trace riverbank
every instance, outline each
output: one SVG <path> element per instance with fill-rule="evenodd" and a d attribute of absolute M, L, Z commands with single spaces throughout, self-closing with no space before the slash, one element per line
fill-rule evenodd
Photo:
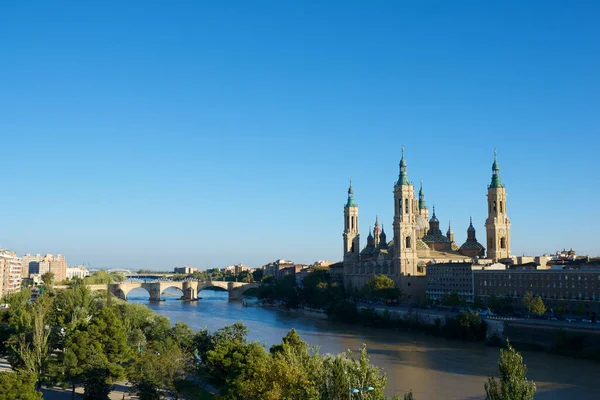
<path fill-rule="evenodd" d="M 327 313 L 302 308 L 290 309 L 281 304 L 256 303 L 256 305 L 266 308 L 317 319 L 335 321 L 375 328 L 422 332 L 432 336 L 455 340 L 481 342 L 494 347 L 501 347 L 508 338 L 517 349 L 524 350 L 540 351 L 563 356 L 600 361 L 600 330 L 582 327 L 559 326 L 550 322 L 531 320 L 493 319 L 481 318 L 476 313 L 449 313 L 441 311 L 413 308 L 404 309 L 400 308 L 372 307 L 347 302 L 341 307 L 331 310 Z"/>
<path fill-rule="evenodd" d="M 248 340 L 261 342 L 267 349 L 280 341 L 293 327 L 303 340 L 319 349 L 321 353 L 337 354 L 350 349 L 356 354 L 365 343 L 373 364 L 383 368 L 388 378 L 386 395 L 392 396 L 396 393 L 404 393 L 412 389 L 417 400 L 443 400 L 480 399 L 485 396 L 483 387 L 489 376 L 497 374 L 498 348 L 483 345 L 479 342 L 441 339 L 414 329 L 376 329 L 356 323 L 343 323 L 323 318 L 322 314 L 315 318 L 296 312 L 289 312 L 273 307 L 243 306 L 241 302 L 230 302 L 226 292 L 202 291 L 203 299 L 193 304 L 172 299 L 159 303 L 148 303 L 146 294 L 130 301 L 138 302 L 169 318 L 172 324 L 181 321 L 185 322 L 195 331 L 203 329 L 214 332 L 223 327 L 239 321 L 248 327 Z M 562 400 L 566 398 L 600 398 L 600 388 L 593 383 L 600 374 L 600 363 L 551 355 L 545 352 L 524 350 L 522 354 L 529 369 L 528 377 L 535 382 L 539 389 L 535 400 Z M 554 367 L 560 364 L 560 370 Z"/>

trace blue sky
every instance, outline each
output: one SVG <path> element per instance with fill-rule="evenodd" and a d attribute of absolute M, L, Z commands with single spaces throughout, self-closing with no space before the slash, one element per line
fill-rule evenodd
<path fill-rule="evenodd" d="M 597 149 L 600 139 L 600 3 L 589 1 L 416 2 L 180 1 L 27 2 L 0 3 L 0 131 L 2 147 L 2 176 L 0 245 L 20 253 L 64 253 L 69 263 L 90 263 L 92 267 L 167 268 L 185 264 L 203 268 L 237 263 L 258 266 L 280 257 L 308 263 L 318 259 L 340 260 L 342 248 L 342 216 L 349 177 L 353 179 L 364 241 L 377 213 L 391 236 L 393 182 L 397 179 L 401 146 L 405 147 L 410 179 L 416 184 L 423 178 L 427 203 L 435 206 L 443 227 L 451 219 L 457 242 L 463 242 L 471 214 L 480 240 L 485 243 L 486 194 L 495 147 L 507 189 L 513 254 L 538 254 L 571 247 L 580 253 L 599 255 Z"/>

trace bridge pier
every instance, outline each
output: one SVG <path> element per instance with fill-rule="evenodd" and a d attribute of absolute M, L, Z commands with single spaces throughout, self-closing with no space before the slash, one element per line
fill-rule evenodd
<path fill-rule="evenodd" d="M 182 287 L 183 295 L 182 300 L 189 301 L 194 301 L 198 299 L 197 296 L 197 284 L 195 285 L 196 289 L 192 283 L 192 282 L 188 281 L 184 282 Z"/>

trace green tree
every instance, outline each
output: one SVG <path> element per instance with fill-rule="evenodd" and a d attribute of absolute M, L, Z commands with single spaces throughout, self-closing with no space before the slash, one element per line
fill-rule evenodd
<path fill-rule="evenodd" d="M 88 374 L 89 370 L 96 370 L 107 382 L 119 379 L 125 376 L 124 365 L 129 362 L 134 353 L 127 343 L 127 333 L 121 321 L 112 309 L 106 307 L 100 311 L 98 315 L 91 319 L 89 323 L 85 320 L 67 334 L 63 356 L 63 370 L 67 381 L 71 383 L 73 390 L 78 383 L 83 383 L 86 390 L 89 386 L 94 392 L 101 386 L 96 377 Z"/>
<path fill-rule="evenodd" d="M 54 281 L 55 276 L 54 273 L 50 272 L 46 272 L 41 276 L 44 286 L 48 287 L 52 285 Z"/>
<path fill-rule="evenodd" d="M 476 309 L 482 309 L 484 306 L 484 304 L 480 296 L 475 296 L 474 299 L 473 304 L 473 308 Z"/>
<path fill-rule="evenodd" d="M 532 293 L 533 292 L 527 291 L 523 296 L 523 303 L 525 307 L 528 311 L 528 315 L 529 314 L 532 312 L 533 306 L 535 299 Z"/>
<path fill-rule="evenodd" d="M 252 273 L 253 280 L 256 282 L 260 282 L 262 280 L 264 272 L 264 270 L 259 268 L 259 269 L 254 270 Z"/>
<path fill-rule="evenodd" d="M 487 304 L 490 309 L 494 311 L 498 311 L 501 307 L 501 301 L 495 294 L 491 294 L 487 299 Z"/>
<path fill-rule="evenodd" d="M 158 398 L 160 389 L 173 393 L 175 392 L 175 381 L 185 378 L 190 368 L 192 361 L 190 354 L 181 348 L 176 341 L 171 338 L 167 338 L 164 342 L 153 342 L 138 355 L 128 374 L 128 379 L 136 389 L 141 400 L 149 400 Z"/>
<path fill-rule="evenodd" d="M 5 372 L 0 372 L 0 400 L 37 400 L 42 399 L 42 394 L 35 389 L 35 379 L 33 376 L 21 373 Z"/>
<path fill-rule="evenodd" d="M 186 323 L 179 321 L 171 328 L 169 336 L 173 339 L 181 350 L 190 355 L 195 354 L 194 337 L 194 332 Z"/>
<path fill-rule="evenodd" d="M 533 302 L 532 306 L 531 307 L 531 311 L 539 316 L 540 316 L 546 312 L 546 307 L 541 297 L 537 296 Z"/>
<path fill-rule="evenodd" d="M 300 298 L 298 290 L 294 273 L 283 277 L 275 282 L 274 289 L 274 295 L 276 299 L 284 302 L 287 306 L 291 308 L 297 308 L 300 302 Z"/>
<path fill-rule="evenodd" d="M 555 310 L 555 313 L 560 316 L 567 314 L 569 311 L 569 309 L 567 301 L 564 299 L 562 299 L 558 304 Z"/>
<path fill-rule="evenodd" d="M 109 284 L 114 282 L 113 277 L 108 272 L 103 270 L 100 270 L 95 272 L 91 275 L 85 278 L 84 279 L 86 283 L 91 284 Z"/>
<path fill-rule="evenodd" d="M 372 297 L 376 297 L 388 299 L 397 299 L 400 295 L 400 291 L 395 285 L 395 283 L 392 279 L 385 275 L 381 274 L 382 275 L 374 275 L 366 284 L 363 289 L 366 294 Z"/>
<path fill-rule="evenodd" d="M 108 382 L 110 374 L 108 368 L 97 366 L 85 371 L 83 380 L 84 386 L 84 390 L 83 399 L 88 400 L 108 400 L 111 386 Z"/>
<path fill-rule="evenodd" d="M 527 368 L 523 361 L 522 356 L 506 341 L 506 348 L 500 350 L 500 357 L 498 365 L 499 369 L 499 381 L 492 377 L 490 377 L 485 385 L 486 396 L 486 400 L 533 400 L 536 389 L 535 383 L 527 380 L 526 376 L 527 372 Z"/>
<path fill-rule="evenodd" d="M 452 293 L 446 294 L 442 297 L 441 303 L 446 306 L 457 307 L 460 305 L 461 301 L 459 294 L 455 291 L 450 292 Z"/>
<path fill-rule="evenodd" d="M 50 350 L 50 343 L 49 339 L 51 332 L 51 328 L 48 324 L 49 311 L 52 303 L 48 297 L 42 296 L 35 303 L 31 311 L 32 324 L 30 332 L 23 332 L 10 339 L 10 346 L 12 350 L 11 364 L 31 376 L 40 384 L 47 367 Z"/>
<path fill-rule="evenodd" d="M 336 302 L 343 301 L 344 297 L 344 291 L 338 282 L 333 282 L 327 268 L 316 268 L 303 279 L 301 293 L 303 302 L 313 308 L 325 308 L 330 304 Z"/>
<path fill-rule="evenodd" d="M 126 276 L 122 273 L 118 272 L 112 272 L 109 274 L 113 281 L 114 282 L 121 282 L 126 280 Z"/>

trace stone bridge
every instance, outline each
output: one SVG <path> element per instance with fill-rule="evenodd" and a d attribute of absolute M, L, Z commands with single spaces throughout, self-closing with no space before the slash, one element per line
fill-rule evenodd
<path fill-rule="evenodd" d="M 208 281 L 204 282 L 194 281 L 155 281 L 151 282 L 122 282 L 110 284 L 96 284 L 88 285 L 91 290 L 97 291 L 101 290 L 105 291 L 108 289 L 112 294 L 121 299 L 127 300 L 127 296 L 130 291 L 137 288 L 143 288 L 150 294 L 150 301 L 160 301 L 162 293 L 169 288 L 177 288 L 183 292 L 182 300 L 197 300 L 199 292 L 204 289 L 217 288 L 223 289 L 229 292 L 229 300 L 241 300 L 245 292 L 251 289 L 259 287 L 258 283 L 231 282 L 225 281 Z M 67 289 L 71 287 L 66 285 L 55 285 L 55 289 Z"/>
<path fill-rule="evenodd" d="M 168 288 L 177 288 L 183 292 L 182 300 L 197 300 L 199 292 L 204 289 L 215 288 L 223 289 L 229 292 L 229 300 L 241 300 L 244 293 L 250 289 L 256 288 L 260 285 L 256 283 L 233 282 L 223 281 L 209 281 L 205 282 L 193 281 L 156 281 L 152 282 L 124 282 L 109 284 L 108 288 L 113 295 L 126 301 L 128 294 L 131 290 L 138 288 L 144 288 L 150 295 L 150 301 L 160 301 L 161 294 Z M 102 285 L 104 290 L 106 290 L 106 286 Z"/>

